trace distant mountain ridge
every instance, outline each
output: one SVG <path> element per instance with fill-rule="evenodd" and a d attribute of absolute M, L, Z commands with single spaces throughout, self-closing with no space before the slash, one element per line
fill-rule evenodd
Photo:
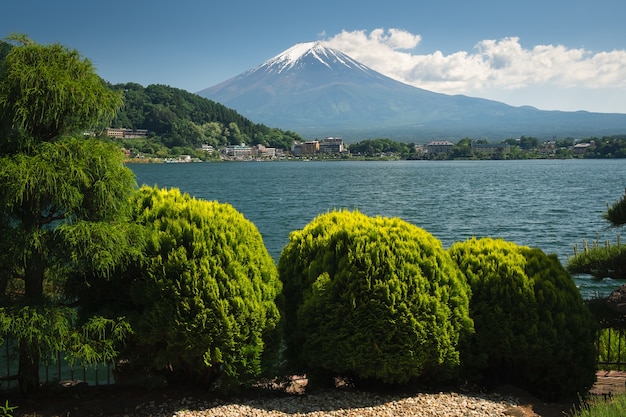
<path fill-rule="evenodd" d="M 326 47 L 322 42 L 309 42 L 295 45 L 258 66 L 212 87 L 199 91 L 199 95 L 226 105 L 250 119 L 261 123 L 295 131 L 306 137 L 342 136 L 346 138 L 387 137 L 400 140 L 482 138 L 497 140 L 525 135 L 549 138 L 554 137 L 586 137 L 626 133 L 626 114 L 616 114 L 581 112 L 544 111 L 528 106 L 516 107 L 495 101 L 459 95 L 448 95 L 432 92 L 402 83 L 375 71 L 337 50 Z"/>

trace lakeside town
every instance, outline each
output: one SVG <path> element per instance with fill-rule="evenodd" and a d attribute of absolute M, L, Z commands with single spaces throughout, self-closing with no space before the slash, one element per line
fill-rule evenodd
<path fill-rule="evenodd" d="M 289 149 L 265 146 L 261 144 L 249 145 L 244 143 L 218 147 L 203 143 L 193 154 L 170 155 L 160 158 L 123 148 L 127 158 L 135 161 L 144 160 L 152 162 L 179 163 L 208 161 L 212 160 L 235 161 L 266 161 L 291 159 L 370 158 L 421 159 L 514 159 L 537 158 L 561 158 L 584 157 L 597 148 L 595 138 L 583 141 L 575 141 L 571 139 L 559 141 L 555 139 L 542 142 L 535 138 L 522 137 L 518 139 L 509 139 L 500 143 L 491 143 L 485 140 L 474 140 L 467 138 L 455 143 L 449 140 L 432 140 L 425 144 L 395 142 L 388 139 L 376 139 L 348 144 L 340 137 L 327 137 L 320 140 L 295 141 Z M 108 137 L 118 139 L 138 139 L 147 137 L 148 131 L 143 129 L 107 128 L 105 133 Z M 397 146 L 381 146 L 381 142 L 391 143 Z M 368 146 L 361 146 L 365 141 Z"/>

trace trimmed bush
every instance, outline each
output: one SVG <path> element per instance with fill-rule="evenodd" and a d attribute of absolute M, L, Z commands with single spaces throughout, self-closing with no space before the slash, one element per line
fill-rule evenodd
<path fill-rule="evenodd" d="M 303 229 L 292 232 L 279 260 L 279 273 L 284 285 L 284 313 L 288 360 L 307 373 L 348 376 L 360 380 L 387 383 L 405 383 L 416 378 L 446 375 L 459 364 L 458 341 L 472 331 L 472 323 L 468 314 L 468 287 L 461 273 L 436 238 L 425 231 L 397 218 L 369 217 L 361 213 L 343 210 L 320 215 Z"/>
<path fill-rule="evenodd" d="M 509 383 L 520 387 L 548 401 L 583 394 L 595 380 L 594 321 L 571 277 L 555 255 L 547 255 L 540 250 L 518 245 L 498 239 L 484 238 L 454 244 L 449 251 L 466 276 L 472 292 L 470 311 L 475 327 L 475 334 L 467 340 L 462 350 L 463 367 L 475 382 L 491 385 Z"/>
<path fill-rule="evenodd" d="M 266 249 L 257 228 L 230 205 L 194 199 L 176 189 L 166 190 L 144 187 L 137 194 L 134 203 L 136 220 L 148 229 L 150 236 L 141 267 L 131 289 L 131 298 L 138 312 L 132 323 L 136 335 L 132 350 L 148 369 L 164 373 L 171 380 L 182 380 L 186 382 L 209 383 L 220 375 L 225 386 L 232 386 L 257 376 L 260 371 L 260 360 L 264 345 L 263 336 L 276 325 L 279 315 L 275 300 L 281 288 L 275 264 Z"/>

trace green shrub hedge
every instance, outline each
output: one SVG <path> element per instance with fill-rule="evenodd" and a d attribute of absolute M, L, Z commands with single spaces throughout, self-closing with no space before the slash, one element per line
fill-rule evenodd
<path fill-rule="evenodd" d="M 471 288 L 470 315 L 474 321 L 475 333 L 463 346 L 462 361 L 467 374 L 476 382 L 492 385 L 508 383 L 521 387 L 543 399 L 551 400 L 585 393 L 595 380 L 595 355 L 594 344 L 595 322 L 572 279 L 555 255 L 547 255 L 540 250 L 518 245 L 498 239 L 473 239 L 452 245 L 449 252 L 466 276 Z"/>
<path fill-rule="evenodd" d="M 468 315 L 469 290 L 464 278 L 439 241 L 427 232 L 397 218 L 369 217 L 361 213 L 343 210 L 320 215 L 301 230 L 292 232 L 279 260 L 279 274 L 283 283 L 284 313 L 287 348 L 287 356 L 293 364 L 310 373 L 350 376 L 358 380 L 368 380 L 386 383 L 404 383 L 416 378 L 446 375 L 459 364 L 458 341 L 472 332 L 472 322 Z"/>
<path fill-rule="evenodd" d="M 232 386 L 258 376 L 264 343 L 264 335 L 276 325 L 279 315 L 275 300 L 281 289 L 275 264 L 266 249 L 257 228 L 230 205 L 194 199 L 176 189 L 166 190 L 143 187 L 134 199 L 134 220 L 146 226 L 149 234 L 147 247 L 136 276 L 131 285 L 131 299 L 136 312 L 131 323 L 135 333 L 132 349 L 138 362 L 142 362 L 146 368 L 163 373 L 170 379 L 204 383 L 213 382 L 217 376 L 222 376 L 225 386 Z"/>

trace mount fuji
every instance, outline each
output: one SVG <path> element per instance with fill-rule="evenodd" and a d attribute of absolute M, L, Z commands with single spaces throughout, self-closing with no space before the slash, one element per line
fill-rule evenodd
<path fill-rule="evenodd" d="M 214 86 L 198 92 L 197 94 L 228 106 L 255 122 L 295 131 L 306 137 L 340 136 L 349 141 L 377 137 L 414 141 L 436 139 L 486 138 L 497 141 L 523 135 L 545 138 L 560 137 L 587 137 L 626 133 L 626 114 L 608 113 L 545 111 L 528 106 L 516 107 L 495 101 L 459 95 L 449 95 L 432 92 L 402 83 L 375 71 L 339 51 L 325 47 L 321 41 L 297 44 L 259 66 Z"/>

